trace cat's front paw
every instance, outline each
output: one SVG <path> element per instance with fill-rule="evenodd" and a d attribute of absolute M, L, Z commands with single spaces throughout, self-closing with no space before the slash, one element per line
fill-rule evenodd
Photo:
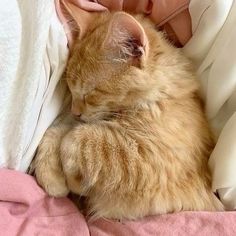
<path fill-rule="evenodd" d="M 36 175 L 37 180 L 40 186 L 47 192 L 49 196 L 58 197 L 63 197 L 67 196 L 69 192 L 68 188 L 66 184 L 65 178 L 60 175 L 56 174 L 58 173 L 52 173 L 52 171 L 49 175 L 49 173 L 42 173 L 41 175 L 37 174 Z"/>
<path fill-rule="evenodd" d="M 48 150 L 44 151 L 40 150 L 40 154 L 36 156 L 35 171 L 35 175 L 38 183 L 50 196 L 57 197 L 64 197 L 68 195 L 69 191 L 68 187 L 67 186 L 65 177 L 60 165 L 58 162 L 58 158 L 55 153 L 53 153 Z"/>

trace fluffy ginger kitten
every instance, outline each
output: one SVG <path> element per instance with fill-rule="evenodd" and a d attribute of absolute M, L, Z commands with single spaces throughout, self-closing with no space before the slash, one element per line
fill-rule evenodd
<path fill-rule="evenodd" d="M 94 19 L 83 38 L 76 42 L 65 73 L 66 78 L 72 97 L 72 113 L 82 121 L 73 121 L 70 114 L 60 118 L 47 130 L 39 146 L 36 158 L 35 174 L 40 185 L 52 196 L 65 196 L 70 192 L 86 197 L 88 214 L 115 219 L 134 219 L 149 215 L 164 213 L 194 210 L 206 210 L 211 211 L 223 209 L 221 204 L 211 190 L 211 178 L 207 165 L 209 156 L 214 146 L 198 93 L 199 87 L 190 63 L 183 55 L 179 49 L 175 48 L 165 40 L 162 33 L 156 31 L 154 25 L 147 19 L 142 16 L 132 16 L 123 12 L 114 13 L 94 13 Z"/>

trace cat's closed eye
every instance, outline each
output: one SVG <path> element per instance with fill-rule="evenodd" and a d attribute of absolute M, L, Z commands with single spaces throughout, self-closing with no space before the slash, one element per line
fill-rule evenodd
<path fill-rule="evenodd" d="M 88 94 L 84 96 L 84 100 L 85 104 L 91 105 L 92 106 L 96 106 L 97 104 L 97 102 L 96 95 L 92 95 Z"/>

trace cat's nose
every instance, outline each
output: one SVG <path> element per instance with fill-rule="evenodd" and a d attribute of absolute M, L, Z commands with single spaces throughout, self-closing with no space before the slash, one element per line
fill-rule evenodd
<path fill-rule="evenodd" d="M 80 118 L 81 114 L 82 115 L 78 110 L 72 109 L 71 110 L 72 114 L 78 118 Z"/>
<path fill-rule="evenodd" d="M 81 113 L 79 114 L 74 115 L 78 118 L 82 117 L 81 116 Z"/>
<path fill-rule="evenodd" d="M 75 107 L 72 103 L 71 112 L 74 116 L 76 116 L 80 117 L 81 115 L 81 109 L 79 109 L 76 105 Z"/>
<path fill-rule="evenodd" d="M 72 114 L 76 117 L 80 118 L 82 114 L 79 112 L 73 112 L 72 110 Z"/>
<path fill-rule="evenodd" d="M 82 120 L 80 119 L 82 114 L 80 113 L 76 113 L 78 114 L 73 114 L 75 120 L 80 120 L 78 121 Z"/>

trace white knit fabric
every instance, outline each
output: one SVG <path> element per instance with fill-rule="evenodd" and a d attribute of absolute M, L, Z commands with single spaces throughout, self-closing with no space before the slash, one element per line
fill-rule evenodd
<path fill-rule="evenodd" d="M 42 136 L 46 129 L 56 117 L 60 109 L 64 97 L 65 87 L 64 82 L 58 83 L 64 69 L 68 54 L 66 38 L 62 27 L 57 18 L 53 0 L 1 0 L 0 3 L 0 167 L 6 167 L 23 171 L 26 171 L 32 159 L 37 146 Z"/>

